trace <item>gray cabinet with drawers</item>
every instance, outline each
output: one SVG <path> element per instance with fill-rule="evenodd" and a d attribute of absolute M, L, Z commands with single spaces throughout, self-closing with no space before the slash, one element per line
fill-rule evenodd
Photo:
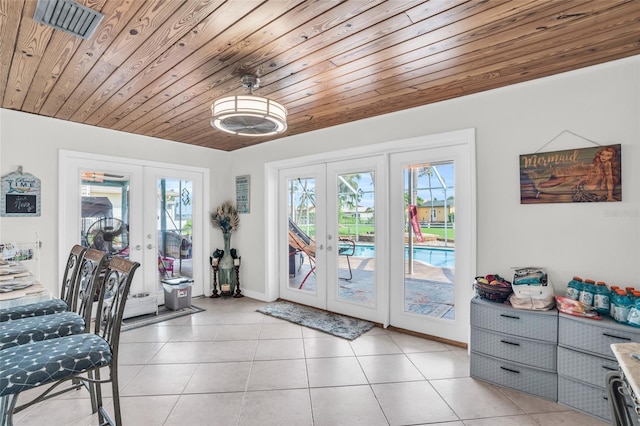
<path fill-rule="evenodd" d="M 604 379 L 609 371 L 618 371 L 618 364 L 610 347 L 611 343 L 619 343 L 640 342 L 640 330 L 630 326 L 619 324 L 607 317 L 597 320 L 583 318 L 560 313 L 559 317 L 558 334 L 558 402 L 607 421 L 611 421 L 611 413 Z"/>
<path fill-rule="evenodd" d="M 511 388 L 556 402 L 558 389 L 557 363 L 558 317 L 556 309 L 548 311 L 529 311 L 516 309 L 507 304 L 491 302 L 475 297 L 471 303 L 471 376 L 486 381 Z"/>

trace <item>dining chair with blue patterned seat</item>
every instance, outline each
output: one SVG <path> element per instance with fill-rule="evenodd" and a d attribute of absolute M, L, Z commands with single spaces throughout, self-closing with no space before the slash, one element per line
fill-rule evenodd
<path fill-rule="evenodd" d="M 78 292 L 78 275 L 81 262 L 87 249 L 79 245 L 74 245 L 71 250 L 66 264 L 62 282 L 60 298 L 55 298 L 50 300 L 7 308 L 0 309 L 0 323 L 3 322 L 32 317 L 59 313 L 69 310 L 74 311 Z"/>
<path fill-rule="evenodd" d="M 84 255 L 78 269 L 73 299 L 78 300 L 68 301 L 69 306 L 75 307 L 75 312 L 69 311 L 47 315 L 34 316 L 0 323 L 0 351 L 15 346 L 42 340 L 52 339 L 85 332 L 85 328 L 90 324 L 94 299 L 99 287 L 100 274 L 103 269 L 106 258 L 106 253 L 93 249 L 88 249 Z"/>
<path fill-rule="evenodd" d="M 117 365 L 118 361 L 118 348 L 123 315 L 133 276 L 140 264 L 116 256 L 109 261 L 100 289 L 96 317 L 92 332 L 73 335 L 16 346 L 0 351 L 0 426 L 12 426 L 12 415 L 35 404 L 84 385 L 92 393 L 91 402 L 97 406 L 99 424 L 122 425 L 122 419 L 120 406 Z M 113 421 L 106 411 L 102 401 L 101 384 L 111 383 L 114 415 Z M 43 386 L 44 390 L 34 399 L 21 405 L 17 404 L 19 393 Z M 110 377 L 101 380 L 100 372 L 101 368 L 108 368 Z M 73 381 L 80 381 L 81 385 L 76 385 Z"/>

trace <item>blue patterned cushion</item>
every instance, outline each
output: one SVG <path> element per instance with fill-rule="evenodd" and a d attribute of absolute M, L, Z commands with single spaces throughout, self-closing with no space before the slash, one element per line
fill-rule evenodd
<path fill-rule="evenodd" d="M 40 316 L 27 318 L 0 323 L 0 350 L 29 343 L 83 333 L 85 328 L 84 319 L 77 314 L 72 312 L 64 312 L 56 314 Z"/>
<path fill-rule="evenodd" d="M 112 357 L 110 348 L 108 343 L 98 335 L 90 333 L 75 335 L 17 346 L 0 351 L 0 396 L 17 393 L 79 373 L 98 367 L 109 365 Z"/>
<path fill-rule="evenodd" d="M 47 315 L 65 312 L 68 308 L 67 304 L 61 299 L 53 299 L 51 300 L 35 303 L 3 309 L 0 309 L 0 322 L 4 322 L 19 319 L 37 316 Z"/>

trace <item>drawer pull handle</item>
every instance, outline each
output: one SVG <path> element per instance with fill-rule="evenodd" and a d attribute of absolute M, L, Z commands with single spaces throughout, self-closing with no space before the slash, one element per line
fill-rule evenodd
<path fill-rule="evenodd" d="M 612 335 L 607 333 L 603 333 L 603 336 L 609 337 L 621 340 L 631 341 L 631 338 L 624 337 Z"/>
<path fill-rule="evenodd" d="M 509 318 L 514 319 L 520 319 L 520 317 L 511 315 L 504 314 L 500 314 L 501 317 Z"/>
<path fill-rule="evenodd" d="M 520 346 L 520 344 L 519 343 L 511 342 L 503 340 L 501 340 L 501 343 L 504 343 L 510 345 L 516 346 Z"/>
<path fill-rule="evenodd" d="M 602 368 L 609 371 L 617 371 L 617 368 L 609 367 L 611 366 L 602 365 Z"/>
<path fill-rule="evenodd" d="M 501 366 L 500 368 L 506 371 L 513 372 L 513 373 L 517 373 L 519 374 L 520 372 L 516 370 L 511 369 L 504 367 Z"/>

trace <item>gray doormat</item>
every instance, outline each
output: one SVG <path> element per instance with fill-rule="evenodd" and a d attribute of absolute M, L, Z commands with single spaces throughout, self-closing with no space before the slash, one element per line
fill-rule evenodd
<path fill-rule="evenodd" d="M 158 315 L 150 314 L 133 317 L 123 320 L 121 331 L 126 331 L 138 328 L 152 324 L 154 324 L 203 311 L 203 309 L 193 305 L 179 310 L 172 310 L 163 305 L 158 306 Z"/>
<path fill-rule="evenodd" d="M 268 304 L 264 307 L 257 309 L 258 312 L 331 334 L 349 340 L 353 340 L 374 327 L 373 323 L 313 308 L 284 301 L 279 301 Z"/>

